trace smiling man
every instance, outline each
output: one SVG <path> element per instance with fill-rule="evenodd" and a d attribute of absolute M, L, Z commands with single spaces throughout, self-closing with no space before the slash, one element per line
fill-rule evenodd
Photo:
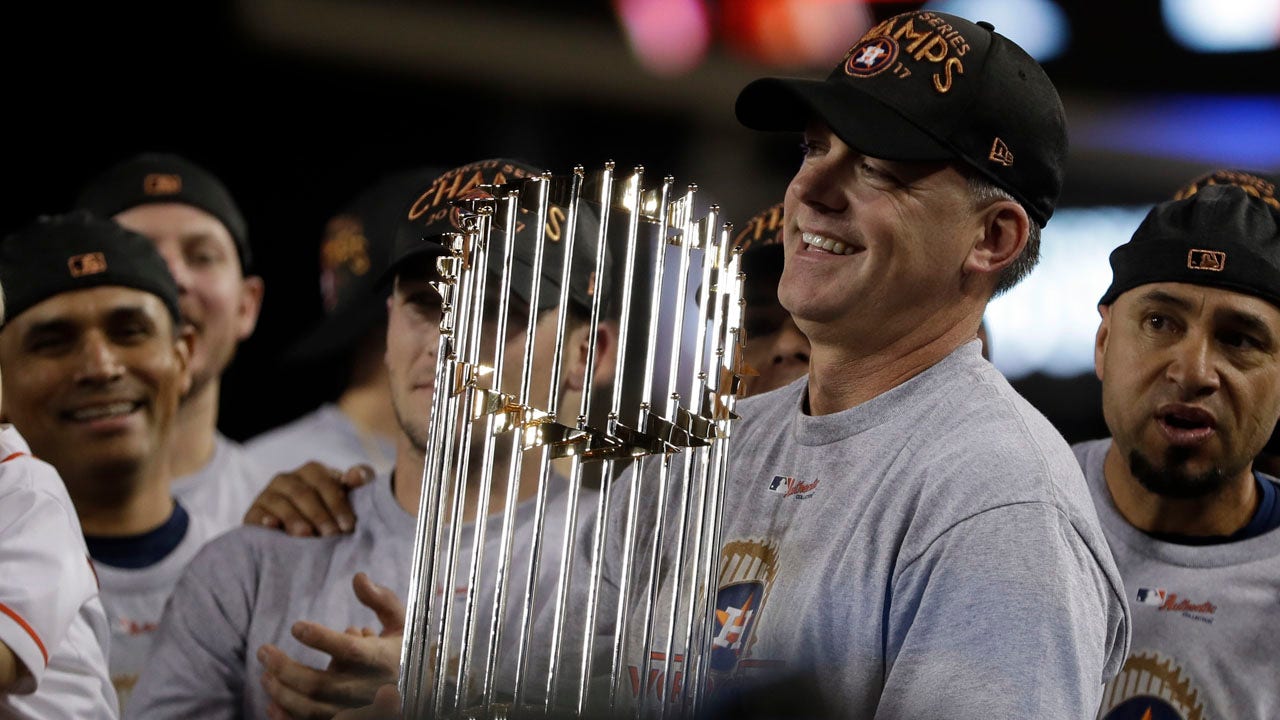
<path fill-rule="evenodd" d="M 1078 444 L 1074 448 L 1090 482 L 1101 519 L 1133 605 L 1133 651 L 1106 695 L 1100 718 L 1191 717 L 1269 718 L 1277 716 L 1275 659 L 1280 656 L 1280 635 L 1270 630 L 1280 619 L 1280 506 L 1276 480 L 1253 470 L 1253 460 L 1269 439 L 1280 415 L 1280 213 L 1241 186 L 1205 186 L 1189 198 L 1156 205 L 1126 244 L 1112 252 L 1113 282 L 1100 301 L 1101 322 L 1095 342 L 1096 373 L 1102 382 L 1104 416 L 1112 437 Z"/>
<path fill-rule="evenodd" d="M 741 401 L 730 456 L 710 668 L 712 717 L 967 718 L 1091 718 L 1128 648 L 1128 619 L 1121 584 L 1078 465 L 1064 439 L 982 358 L 977 335 L 987 303 L 1030 271 L 1062 184 L 1067 141 L 1063 108 L 1051 81 L 1031 57 L 990 26 L 943 13 L 913 12 L 891 17 L 865 33 L 825 80 L 765 78 L 746 86 L 737 99 L 737 118 L 754 130 L 803 132 L 804 157 L 784 196 L 784 263 L 777 296 L 810 342 L 809 375 L 781 388 Z M 630 677 L 655 678 L 665 664 L 661 640 L 630 655 Z M 681 700 L 675 677 L 631 684 L 652 707 Z M 611 587 L 619 586 L 616 555 L 605 560 Z"/>
<path fill-rule="evenodd" d="M 8 316 L 0 335 L 4 414 L 27 440 L 34 455 L 53 465 L 65 483 L 80 522 L 101 589 L 101 597 L 111 628 L 109 669 L 122 706 L 126 704 L 166 600 L 182 569 L 214 530 L 206 519 L 183 508 L 170 494 L 167 450 L 181 394 L 188 388 L 191 332 L 179 320 L 178 291 L 161 258 L 147 239 L 110 222 L 79 212 L 40 219 L 0 241 L 0 281 L 6 293 Z"/>
<path fill-rule="evenodd" d="M 168 449 L 175 496 L 215 520 L 222 530 L 238 524 L 253 499 L 271 477 L 246 455 L 241 446 L 218 431 L 221 380 L 240 343 L 249 337 L 256 326 L 264 290 L 262 279 L 249 274 L 252 261 L 245 219 L 225 185 L 207 169 L 183 157 L 165 153 L 142 153 L 110 167 L 91 180 L 82 191 L 76 204 L 150 239 L 163 256 L 177 285 L 183 322 L 193 330 L 190 390 L 183 396 Z"/>

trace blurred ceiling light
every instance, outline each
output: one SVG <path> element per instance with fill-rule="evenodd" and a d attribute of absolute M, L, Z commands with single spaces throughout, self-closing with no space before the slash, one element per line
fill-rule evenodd
<path fill-rule="evenodd" d="M 1198 52 L 1246 52 L 1271 50 L 1280 47 L 1280 2 L 1273 0 L 1162 0 L 1161 4 L 1163 20 L 1170 35 L 1182 46 Z"/>
<path fill-rule="evenodd" d="M 986 21 L 991 23 L 1000 34 L 1014 41 L 1038 61 L 1043 63 L 1059 56 L 1067 49 L 1070 39 L 1069 20 L 1060 6 L 1052 0 L 934 0 L 925 4 L 925 9 L 949 13 L 974 21 Z"/>
<path fill-rule="evenodd" d="M 830 69 L 871 25 L 871 14 L 863 0 L 724 0 L 720 5 L 724 40 L 730 47 L 757 61 L 770 65 Z"/>
<path fill-rule="evenodd" d="M 691 70 L 703 60 L 710 41 L 710 29 L 707 9 L 702 0 L 615 0 L 615 8 L 632 50 L 641 63 L 652 72 L 664 75 L 677 75 Z"/>
<path fill-rule="evenodd" d="M 1071 142 L 1073 147 L 1148 154 L 1158 157 L 1181 159 L 1221 166 L 1250 167 L 1269 173 L 1280 167 L 1280 95 L 1235 96 L 1231 95 L 1174 95 L 1145 98 L 1073 119 L 1071 123 Z"/>

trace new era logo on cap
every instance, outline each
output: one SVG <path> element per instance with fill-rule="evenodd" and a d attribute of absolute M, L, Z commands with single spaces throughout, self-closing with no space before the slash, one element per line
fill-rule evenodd
<path fill-rule="evenodd" d="M 151 173 L 144 176 L 143 181 L 143 192 L 147 195 L 173 195 L 182 192 L 183 183 L 180 175 L 164 173 Z"/>
<path fill-rule="evenodd" d="M 996 137 L 993 142 L 991 150 L 989 154 L 989 159 L 1006 167 L 1012 166 L 1014 162 L 1014 156 L 1012 152 L 1000 138 Z"/>
<path fill-rule="evenodd" d="M 1187 258 L 1187 267 L 1194 270 L 1199 270 L 1221 272 L 1225 267 L 1226 252 L 1200 249 L 1190 249 Z"/>
<path fill-rule="evenodd" d="M 70 257 L 67 262 L 71 277 L 75 278 L 102 273 L 107 270 L 107 264 L 103 252 L 92 252 L 77 255 Z"/>

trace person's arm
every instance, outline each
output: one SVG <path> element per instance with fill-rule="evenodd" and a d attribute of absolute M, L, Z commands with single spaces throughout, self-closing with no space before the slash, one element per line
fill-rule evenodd
<path fill-rule="evenodd" d="M 373 469 L 365 465 L 358 465 L 343 471 L 314 462 L 310 462 L 290 472 L 277 474 L 255 500 L 244 517 L 243 523 L 281 530 L 292 536 L 325 536 L 348 532 L 354 528 L 356 519 L 347 497 L 350 490 L 365 484 L 373 478 Z"/>
<path fill-rule="evenodd" d="M 256 682 L 257 678 L 246 678 L 245 648 L 248 629 L 256 607 L 257 561 L 254 551 L 245 540 L 245 531 L 235 529 L 207 543 L 190 563 L 167 602 L 148 659 L 131 694 L 123 716 L 127 719 L 198 717 L 203 719 L 238 718 L 243 714 L 245 682 Z"/>
<path fill-rule="evenodd" d="M 892 605 L 886 612 L 886 675 L 877 720 L 904 719 L 934 715 L 941 706 L 955 720 L 1002 717 L 1094 718 L 1100 700 L 1107 661 L 1122 633 L 1127 631 L 1123 602 L 1089 548 L 1063 513 L 1045 503 L 1025 503 L 998 507 L 962 520 L 934 540 L 919 557 L 907 559 L 892 588 Z"/>
<path fill-rule="evenodd" d="M 0 694 L 8 693 L 26 673 L 26 668 L 5 643 L 0 640 Z"/>
<path fill-rule="evenodd" d="M 9 477 L 8 491 L 0 495 L 0 566 L 5 570 L 0 577 L 0 646 L 12 663 L 0 660 L 0 691 L 21 694 L 34 692 L 39 686 L 51 654 L 60 647 L 82 606 L 97 594 L 97 586 L 86 553 L 77 519 L 66 495 L 58 496 L 62 483 L 51 467 L 21 455 L 2 464 Z"/>

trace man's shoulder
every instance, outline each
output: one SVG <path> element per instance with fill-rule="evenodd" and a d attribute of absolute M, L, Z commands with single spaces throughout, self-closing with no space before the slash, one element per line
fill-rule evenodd
<path fill-rule="evenodd" d="M 1107 451 L 1112 441 L 1111 437 L 1105 437 L 1074 442 L 1070 447 L 1073 453 L 1083 468 L 1087 468 L 1091 462 L 1098 461 Z"/>
<path fill-rule="evenodd" d="M 304 563 L 308 558 L 324 556 L 331 552 L 334 544 L 349 536 L 343 535 L 331 537 L 293 537 L 278 529 L 250 525 L 239 525 L 214 536 L 204 543 L 195 554 L 189 566 L 189 571 L 200 572 L 230 567 L 241 569 L 246 569 L 280 565 L 297 566 Z"/>

